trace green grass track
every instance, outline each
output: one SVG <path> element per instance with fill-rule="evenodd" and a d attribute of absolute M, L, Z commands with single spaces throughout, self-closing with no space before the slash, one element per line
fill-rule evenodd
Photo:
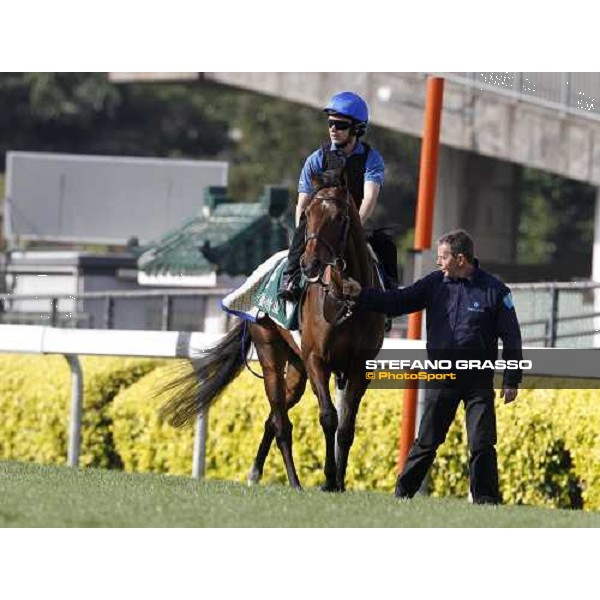
<path fill-rule="evenodd" d="M 73 470 L 66 467 L 48 466 L 25 463 L 0 462 L 0 489 L 2 493 L 0 508 L 0 526 L 5 527 L 600 527 L 600 513 L 595 513 L 517 506 L 490 507 L 469 505 L 466 500 L 418 498 L 408 502 L 394 500 L 392 493 L 354 492 L 331 495 L 312 489 L 296 492 L 285 486 L 261 486 L 250 488 L 240 484 L 221 481 L 196 481 L 189 478 L 148 474 L 128 474 L 121 472 L 95 469 Z"/>

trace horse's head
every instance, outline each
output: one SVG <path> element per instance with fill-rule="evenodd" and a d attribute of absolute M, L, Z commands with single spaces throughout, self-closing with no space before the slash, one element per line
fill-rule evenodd
<path fill-rule="evenodd" d="M 315 191 L 305 212 L 307 221 L 306 247 L 301 259 L 301 269 L 309 281 L 316 281 L 322 276 L 326 266 L 330 265 L 335 269 L 341 271 L 345 269 L 344 253 L 346 246 L 350 225 L 350 205 L 351 199 L 345 183 L 339 172 L 325 173 L 315 184 Z"/>

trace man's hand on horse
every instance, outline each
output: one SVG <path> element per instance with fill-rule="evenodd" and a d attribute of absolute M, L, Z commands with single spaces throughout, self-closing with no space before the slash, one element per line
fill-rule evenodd
<path fill-rule="evenodd" d="M 360 284 L 355 280 L 349 277 L 343 280 L 342 290 L 343 296 L 350 298 L 356 298 L 360 293 L 362 288 Z"/>
<path fill-rule="evenodd" d="M 514 388 L 508 387 L 503 386 L 500 392 L 500 398 L 505 398 L 504 404 L 508 404 L 514 401 L 518 394 L 518 388 Z"/>

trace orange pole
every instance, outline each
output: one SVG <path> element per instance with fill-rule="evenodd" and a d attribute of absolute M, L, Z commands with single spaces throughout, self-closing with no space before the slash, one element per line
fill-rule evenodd
<path fill-rule="evenodd" d="M 427 80 L 427 90 L 423 136 L 421 155 L 419 189 L 415 230 L 415 239 L 414 250 L 430 249 L 432 240 L 432 227 L 437 178 L 438 157 L 444 82 L 443 78 L 432 77 Z"/>
<path fill-rule="evenodd" d="M 437 77 L 430 77 L 427 81 L 427 89 L 422 146 L 421 153 L 419 187 L 416 218 L 414 249 L 420 251 L 431 248 L 432 239 L 433 217 L 437 178 L 437 172 L 444 80 Z M 401 471 L 405 464 L 408 453 L 415 439 L 418 385 L 415 381 L 404 390 L 402 428 L 400 438 L 398 460 L 398 470 Z M 408 339 L 421 339 L 422 312 L 409 314 Z M 421 273 L 415 273 L 416 277 L 420 277 Z"/>

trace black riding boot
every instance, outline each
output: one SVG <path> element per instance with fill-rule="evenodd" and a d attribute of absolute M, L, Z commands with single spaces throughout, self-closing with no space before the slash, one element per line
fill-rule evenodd
<path fill-rule="evenodd" d="M 292 241 L 288 253 L 287 264 L 283 273 L 278 296 L 284 300 L 295 301 L 299 299 L 301 293 L 300 282 L 300 258 L 304 250 L 306 233 L 306 218 L 303 212 L 301 216 L 299 224 L 294 233 Z"/>
<path fill-rule="evenodd" d="M 399 284 L 398 277 L 397 252 L 396 247 L 392 238 L 382 230 L 374 230 L 368 240 L 379 259 L 383 268 L 384 285 L 386 289 L 397 289 Z M 384 326 L 384 330 L 387 334 L 392 328 L 392 316 L 386 315 Z"/>
<path fill-rule="evenodd" d="M 368 241 L 379 258 L 384 270 L 386 281 L 386 288 L 391 289 L 397 288 L 399 283 L 398 278 L 398 271 L 397 250 L 393 240 L 388 234 L 381 230 L 374 230 Z"/>

